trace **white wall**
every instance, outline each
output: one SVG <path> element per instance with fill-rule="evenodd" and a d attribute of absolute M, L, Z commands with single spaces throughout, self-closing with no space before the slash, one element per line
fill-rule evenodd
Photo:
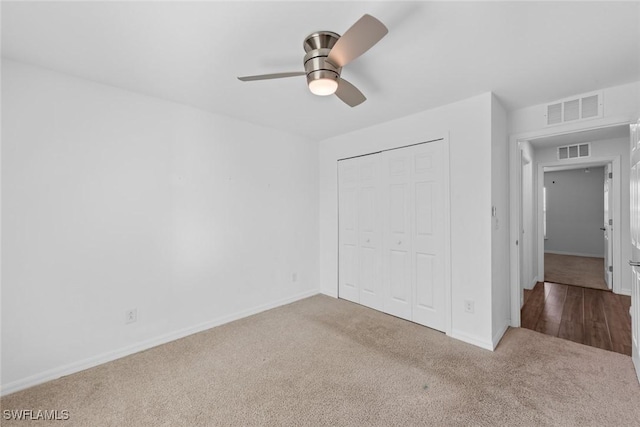
<path fill-rule="evenodd" d="M 118 357 L 248 314 L 318 292 L 318 177 L 317 144 L 300 137 L 176 104 L 5 60 L 2 65 L 2 163 L 2 386 L 5 393 Z M 136 307 L 138 322 L 125 326 L 125 310 Z"/>
<path fill-rule="evenodd" d="M 620 272 L 614 271 L 614 276 L 619 273 L 622 286 L 619 293 L 630 294 L 631 288 L 631 269 L 626 261 L 630 259 L 631 253 L 630 226 L 630 192 L 629 187 L 630 171 L 629 142 L 628 138 L 618 138 L 590 142 L 591 146 L 591 158 L 599 158 L 613 156 L 620 156 L 620 212 L 621 216 L 620 235 L 622 240 L 620 243 Z M 544 148 L 536 148 L 535 153 L 536 165 L 557 162 L 557 147 L 546 147 Z M 535 192 L 539 195 L 542 191 L 538 186 L 539 179 L 535 179 Z M 538 232 L 541 234 L 542 230 Z"/>
<path fill-rule="evenodd" d="M 582 129 L 599 123 L 599 119 L 594 119 L 569 123 L 560 125 L 546 126 L 546 104 L 540 104 L 515 110 L 509 111 L 509 134 L 518 134 L 546 130 L 557 134 L 569 132 Z M 629 119 L 640 113 L 640 81 L 603 89 L 603 119 Z M 550 103 L 556 100 L 549 100 Z"/>
<path fill-rule="evenodd" d="M 337 205 L 337 160 L 343 158 L 440 138 L 448 134 L 450 155 L 451 220 L 452 336 L 488 348 L 492 348 L 492 328 L 491 195 L 491 155 L 491 119 L 492 95 L 487 93 L 466 100 L 322 141 L 319 148 L 320 181 L 320 280 L 322 293 L 337 296 L 338 280 L 337 250 L 338 246 Z M 475 314 L 464 313 L 464 300 L 473 300 L 475 304 Z M 505 217 L 505 227 L 509 221 Z"/>
<path fill-rule="evenodd" d="M 492 204 L 495 209 L 495 215 L 492 219 L 491 253 L 492 271 L 492 340 L 494 348 L 506 330 L 509 324 L 510 318 L 509 304 L 510 300 L 509 291 L 509 164 L 508 160 L 509 156 L 507 129 L 507 113 L 495 96 L 492 96 L 491 103 L 491 192 Z"/>
<path fill-rule="evenodd" d="M 604 222 L 604 167 L 589 167 L 589 173 L 585 173 L 583 169 L 548 172 L 544 172 L 544 185 L 546 189 L 547 201 L 547 232 L 545 242 L 545 252 L 582 256 L 604 257 L 604 235 L 601 229 Z"/>

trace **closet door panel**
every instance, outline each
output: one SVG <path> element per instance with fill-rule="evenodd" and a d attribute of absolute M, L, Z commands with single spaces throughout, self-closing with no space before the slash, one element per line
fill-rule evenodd
<path fill-rule="evenodd" d="M 381 242 L 380 211 L 380 193 L 379 162 L 381 157 L 377 154 L 359 157 L 360 180 L 359 185 L 359 251 L 360 303 L 366 306 L 380 310 L 382 309 L 382 297 L 381 280 L 382 270 L 380 261 L 381 253 L 380 246 Z"/>
<path fill-rule="evenodd" d="M 444 184 L 444 141 L 438 141 L 413 147 L 411 155 L 412 161 L 411 182 L 413 190 L 412 221 L 413 269 L 413 283 L 414 297 L 412 311 L 412 321 L 440 330 L 445 330 L 445 249 Z"/>
<path fill-rule="evenodd" d="M 409 211 L 410 207 L 410 191 L 409 179 L 410 175 L 409 158 L 398 150 L 382 153 L 383 192 L 382 203 L 384 203 L 383 232 L 383 257 L 384 311 L 390 314 L 406 319 L 411 320 L 412 293 L 411 282 L 411 255 Z"/>
<path fill-rule="evenodd" d="M 339 246 L 338 250 L 339 258 L 339 297 L 355 302 L 359 302 L 359 277 L 358 230 L 358 159 L 349 159 L 338 162 L 339 188 Z"/>
<path fill-rule="evenodd" d="M 435 294 L 434 265 L 435 258 L 433 255 L 421 253 L 415 253 L 415 260 L 416 284 L 424 284 L 421 286 L 416 286 L 416 292 L 415 304 L 418 309 L 433 309 L 434 307 Z"/>

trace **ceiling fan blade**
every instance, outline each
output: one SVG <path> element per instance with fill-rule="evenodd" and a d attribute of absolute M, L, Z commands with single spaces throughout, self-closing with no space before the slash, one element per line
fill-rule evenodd
<path fill-rule="evenodd" d="M 355 86 L 344 79 L 341 78 L 338 84 L 338 87 L 335 93 L 335 95 L 352 108 L 360 104 L 366 100 L 366 97 Z"/>
<path fill-rule="evenodd" d="M 261 80 L 274 79 L 291 77 L 307 75 L 304 71 L 299 72 L 285 72 L 281 73 L 267 74 L 250 76 L 236 77 L 241 81 L 252 81 Z"/>
<path fill-rule="evenodd" d="M 340 37 L 331 50 L 327 58 L 332 63 L 338 67 L 342 67 L 364 53 L 381 40 L 388 32 L 388 28 L 377 19 L 370 15 L 365 14 Z"/>

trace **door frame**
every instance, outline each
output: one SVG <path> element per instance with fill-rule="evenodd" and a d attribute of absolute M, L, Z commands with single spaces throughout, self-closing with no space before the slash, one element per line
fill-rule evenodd
<path fill-rule="evenodd" d="M 640 381 L 640 348 L 639 348 L 640 308 L 640 275 L 639 267 L 631 265 L 640 258 L 638 252 L 639 246 L 637 240 L 638 236 L 634 239 L 632 233 L 631 240 L 631 252 L 629 262 L 631 269 L 631 307 L 630 312 L 632 324 L 631 325 L 631 335 L 632 359 L 638 381 Z M 640 126 L 640 119 L 637 115 L 630 126 L 630 177 L 629 181 L 630 185 L 631 197 L 630 203 L 633 211 L 634 205 L 638 203 L 637 199 L 638 195 L 637 181 L 638 150 Z M 633 233 L 637 231 L 635 222 L 638 218 L 631 212 L 630 223 L 630 232 Z M 632 176 L 634 166 L 636 176 Z"/>
<path fill-rule="evenodd" d="M 622 249 L 621 222 L 621 159 L 619 155 L 612 156 L 590 157 L 589 161 L 581 162 L 569 159 L 550 162 L 538 163 L 537 168 L 538 173 L 537 178 L 537 190 L 536 194 L 537 202 L 536 217 L 538 233 L 536 237 L 538 240 L 537 255 L 538 263 L 538 278 L 544 278 L 544 232 L 542 228 L 543 220 L 543 203 L 544 169 L 547 167 L 568 166 L 583 167 L 600 167 L 608 164 L 612 164 L 613 181 L 611 190 L 613 194 L 613 262 L 612 264 L 614 273 L 613 288 L 613 293 L 620 293 L 622 286 L 622 278 L 619 272 L 622 267 L 621 258 Z"/>
<path fill-rule="evenodd" d="M 610 223 L 613 218 L 611 214 L 614 208 L 613 189 L 612 183 L 613 175 L 613 168 L 611 163 L 608 163 L 605 168 L 605 183 L 608 184 L 606 193 L 604 193 L 604 184 L 603 187 L 604 204 L 609 207 L 607 212 L 609 221 L 607 221 L 607 216 L 604 217 L 605 220 L 603 224 L 606 237 L 605 242 L 605 280 L 608 288 L 613 291 L 613 278 L 614 276 L 613 271 L 609 271 L 608 265 L 610 264 L 613 257 L 613 237 L 611 233 L 611 228 Z"/>
<path fill-rule="evenodd" d="M 532 230 L 523 230 L 523 223 L 525 218 L 524 209 L 524 189 L 522 176 L 522 172 L 525 165 L 530 165 L 531 171 L 533 171 L 535 164 L 531 156 L 527 154 L 521 145 L 519 144 L 518 150 L 520 158 L 521 178 L 518 198 L 519 219 L 520 228 L 518 236 L 519 242 L 519 265 L 521 265 L 526 258 L 524 254 L 526 245 L 523 245 L 527 234 L 531 236 L 528 239 L 537 244 L 536 236 L 533 235 Z M 524 276 L 524 279 L 528 279 L 528 283 L 523 281 L 522 270 L 520 267 L 519 277 L 521 289 L 526 289 L 533 288 L 537 279 L 537 275 L 534 276 L 534 284 L 531 283 L 531 276 L 534 274 L 533 263 L 530 267 L 529 276 Z M 519 294 L 520 304 L 521 308 L 523 304 L 523 295 Z M 533 203 L 531 205 L 532 210 L 536 207 Z M 537 196 L 534 200 L 532 196 L 532 202 L 536 201 L 537 203 Z M 533 257 L 533 248 L 532 248 L 530 256 Z M 531 212 L 532 221 L 533 217 L 534 212 Z M 531 181 L 531 185 L 534 185 L 533 181 Z"/>
<path fill-rule="evenodd" d="M 509 135 L 509 148 L 510 204 L 510 297 L 511 319 L 510 326 L 519 328 L 521 324 L 520 312 L 521 308 L 520 301 L 521 284 L 520 279 L 520 254 L 521 246 L 517 243 L 519 239 L 519 232 L 522 228 L 520 207 L 518 201 L 521 196 L 522 175 L 521 162 L 521 143 L 527 141 L 543 137 L 556 136 L 623 125 L 628 125 L 633 122 L 629 116 L 619 116 L 608 118 L 591 120 L 584 122 L 567 125 L 562 125 Z M 614 273 L 618 265 L 614 264 Z M 621 262 L 618 254 L 617 263 Z M 616 240 L 620 243 L 620 235 Z M 617 211 L 620 215 L 619 206 Z"/>

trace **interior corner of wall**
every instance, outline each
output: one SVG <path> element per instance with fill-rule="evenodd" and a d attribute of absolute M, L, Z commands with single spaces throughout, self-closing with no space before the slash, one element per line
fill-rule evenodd
<path fill-rule="evenodd" d="M 456 329 L 452 329 L 450 337 L 487 350 L 493 351 L 494 349 L 492 340 L 488 340 L 481 337 L 464 332 Z"/>
<path fill-rule="evenodd" d="M 337 289 L 329 288 L 321 288 L 320 291 L 321 294 L 335 298 L 339 298 L 338 297 Z"/>

